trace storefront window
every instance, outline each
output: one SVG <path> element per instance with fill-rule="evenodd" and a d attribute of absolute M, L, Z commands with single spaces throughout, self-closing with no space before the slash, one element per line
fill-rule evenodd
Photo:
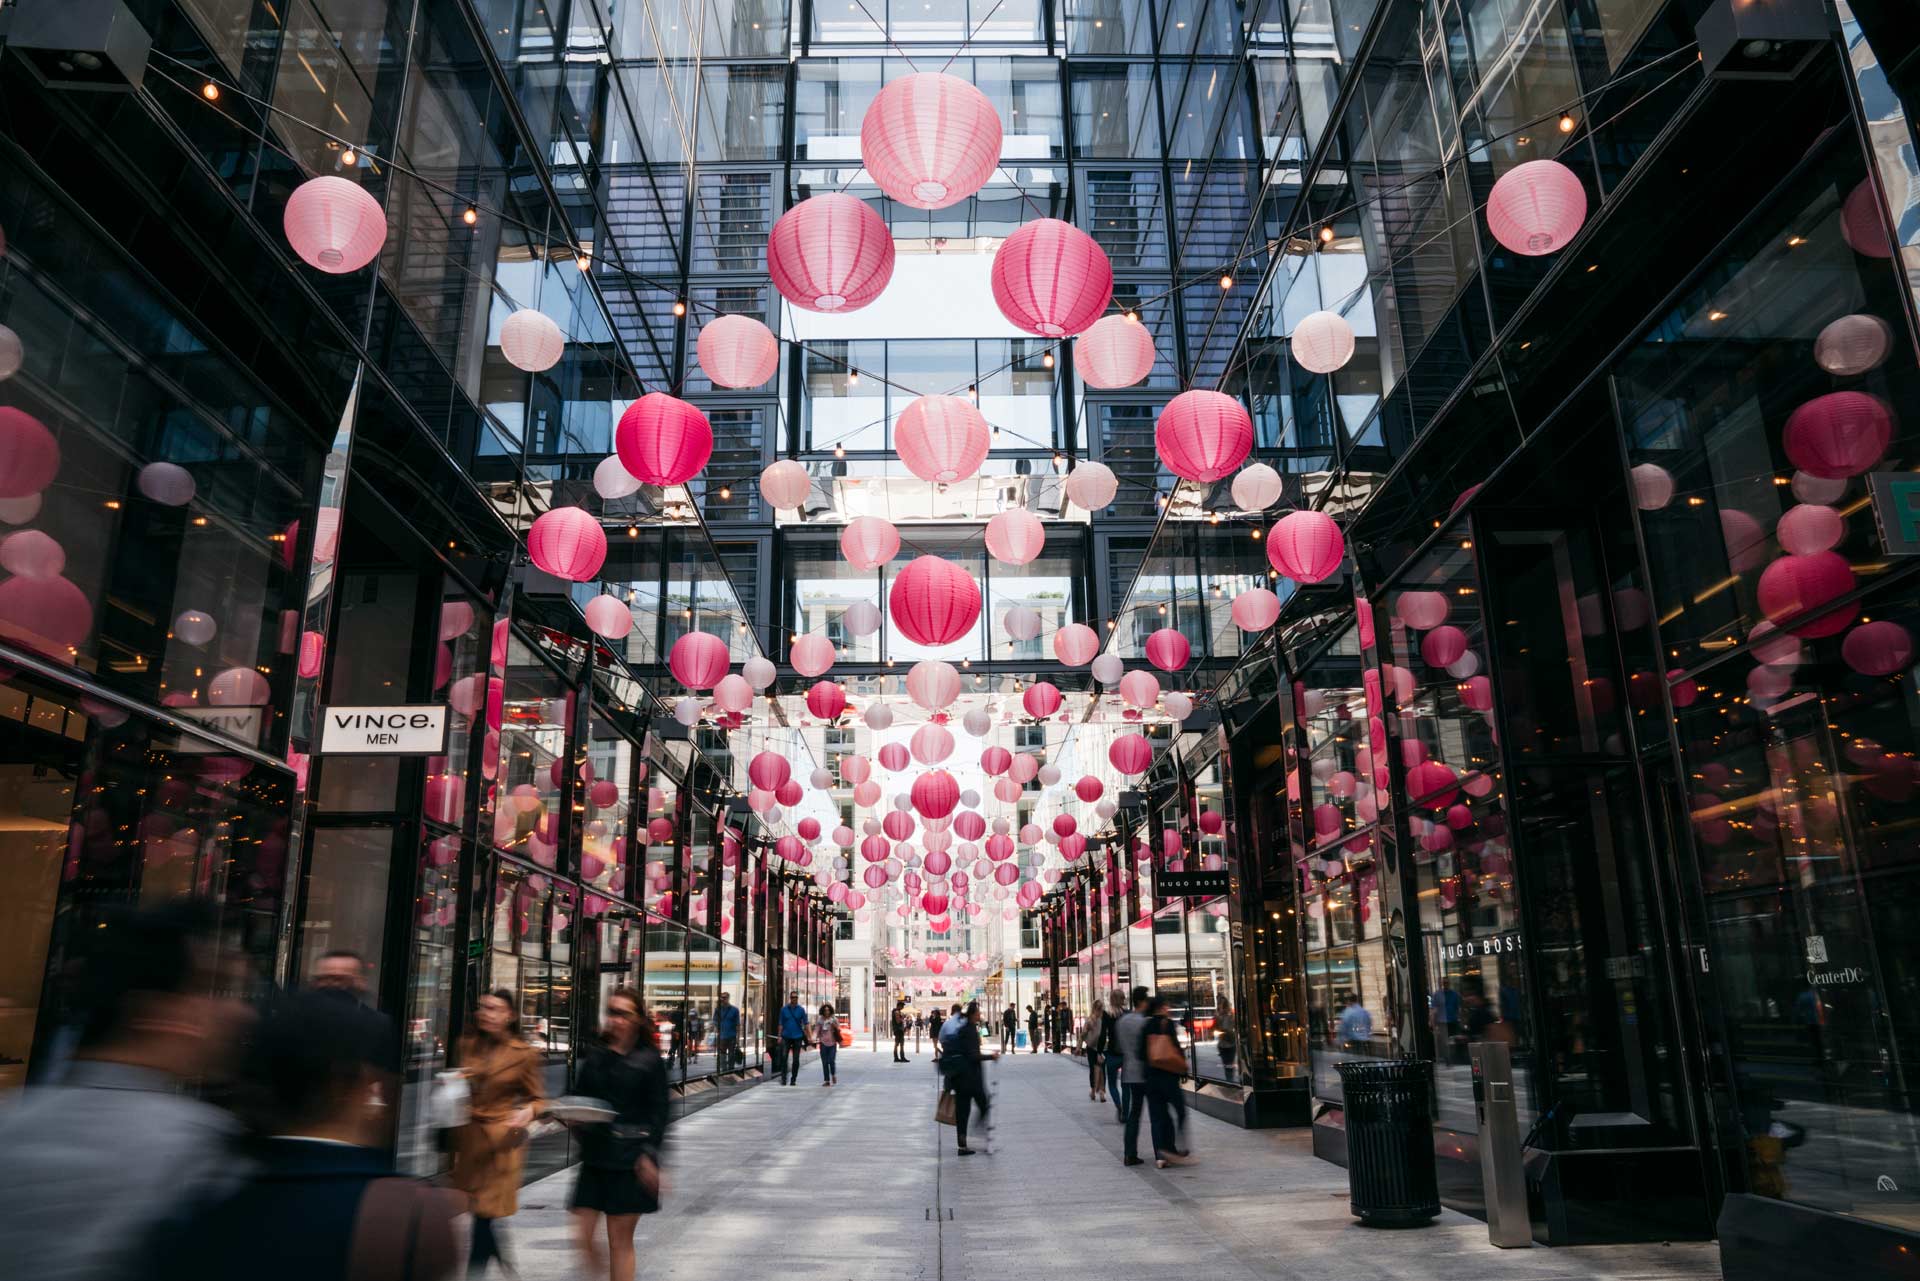
<path fill-rule="evenodd" d="M 562 790 L 568 765 L 568 740 L 572 723 L 573 696 L 556 672 L 526 648 L 517 636 L 509 641 L 500 747 L 499 785 L 502 793 L 494 820 L 494 845 L 544 868 L 555 869 L 565 827 Z"/>
<path fill-rule="evenodd" d="M 644 960 L 644 991 L 646 1003 L 658 1031 L 660 1048 L 667 1058 L 670 1078 L 677 1081 L 685 1079 L 685 1055 L 687 982 L 686 931 L 684 927 L 652 917 L 647 920 L 646 945 Z"/>

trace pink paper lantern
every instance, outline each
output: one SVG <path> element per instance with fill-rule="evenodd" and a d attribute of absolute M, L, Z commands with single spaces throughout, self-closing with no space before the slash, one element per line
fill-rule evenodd
<path fill-rule="evenodd" d="M 1253 632 L 1264 630 L 1277 621 L 1281 611 L 1281 603 L 1277 595 L 1268 589 L 1255 587 L 1241 592 L 1234 597 L 1231 607 L 1231 616 L 1236 625 L 1244 631 Z"/>
<path fill-rule="evenodd" d="M 780 459 L 764 468 L 760 477 L 760 487 L 763 497 L 770 508 L 794 510 L 802 507 L 812 487 L 812 481 L 804 465 L 793 459 Z"/>
<path fill-rule="evenodd" d="M 1755 597 L 1764 615 L 1777 626 L 1786 626 L 1787 620 L 1797 619 L 1853 590 L 1855 577 L 1845 557 L 1827 550 L 1810 555 L 1785 555 L 1774 560 L 1761 575 Z M 1858 613 L 1857 601 L 1786 629 L 1798 636 L 1810 639 L 1841 633 Z"/>
<path fill-rule="evenodd" d="M 1098 778 L 1087 774 L 1074 784 L 1075 795 L 1084 803 L 1091 804 L 1099 800 L 1104 791 L 1104 786 Z"/>
<path fill-rule="evenodd" d="M 806 852 L 805 845 L 797 836 L 787 835 L 779 838 L 775 843 L 775 855 L 782 859 L 797 863 Z"/>
<path fill-rule="evenodd" d="M 52 578 L 60 575 L 67 559 L 64 550 L 56 540 L 39 529 L 17 530 L 0 540 L 0 567 L 13 574 L 33 578 Z"/>
<path fill-rule="evenodd" d="M 856 785 L 865 782 L 871 777 L 873 764 L 867 757 L 856 755 L 849 755 L 841 757 L 839 766 L 841 777 L 845 783 Z"/>
<path fill-rule="evenodd" d="M 1155 423 L 1155 449 L 1162 463 L 1177 476 L 1198 482 L 1213 482 L 1233 473 L 1246 458 L 1253 444 L 1253 431 L 1250 415 L 1238 400 L 1220 392 L 1198 389 L 1177 395 L 1161 411 Z"/>
<path fill-rule="evenodd" d="M 1843 203 L 1840 221 L 1841 236 L 1854 251 L 1864 256 L 1882 259 L 1890 258 L 1893 253 L 1893 243 L 1881 211 L 1881 204 L 1870 179 L 1863 179 L 1849 194 Z"/>
<path fill-rule="evenodd" d="M 968 810 L 957 814 L 953 821 L 953 831 L 964 841 L 977 841 L 986 833 L 986 824 L 984 818 L 978 813 Z"/>
<path fill-rule="evenodd" d="M 596 810 L 603 810 L 611 808 L 617 804 L 620 794 L 620 786 L 612 780 L 597 780 L 589 786 L 589 799 Z"/>
<path fill-rule="evenodd" d="M 1407 770 L 1406 787 L 1409 798 L 1425 809 L 1440 810 L 1452 804 L 1458 794 L 1455 772 L 1444 763 L 1428 760 L 1413 765 Z"/>
<path fill-rule="evenodd" d="M 950 706 L 959 695 L 962 683 L 957 669 L 943 660 L 921 660 L 909 671 L 906 683 L 907 692 L 916 704 L 926 710 L 936 712 Z"/>
<path fill-rule="evenodd" d="M 630 632 L 632 625 L 632 613 L 627 603 L 610 594 L 602 594 L 589 601 L 583 610 L 588 627 L 598 635 L 610 640 L 619 640 Z"/>
<path fill-rule="evenodd" d="M 1783 550 L 1795 555 L 1806 555 L 1833 549 L 1845 538 L 1846 526 L 1844 518 L 1833 508 L 1817 504 L 1799 504 L 1782 515 L 1776 527 L 1776 535 Z M 0 551 L 4 551 L 4 544 L 0 544 Z"/>
<path fill-rule="evenodd" d="M 1491 710 L 1493 703 L 1491 686 L 1489 677 L 1477 675 L 1469 678 L 1459 684 L 1459 692 L 1462 704 L 1471 710 L 1484 712 Z"/>
<path fill-rule="evenodd" d="M 325 175 L 304 181 L 289 198 L 283 217 L 283 228 L 292 249 L 307 264 L 330 275 L 355 272 L 373 261 L 384 245 L 388 230 L 385 213 L 379 202 L 355 182 L 337 176 Z"/>
<path fill-rule="evenodd" d="M 1587 213 L 1587 194 L 1577 175 L 1557 160 L 1544 159 L 1522 163 L 1509 171 L 1494 184 L 1487 207 L 1488 230 L 1501 245 L 1522 256 L 1540 256 L 1560 249 L 1580 231 Z"/>
<path fill-rule="evenodd" d="M 1119 681 L 1119 690 L 1122 700 L 1131 707 L 1144 710 L 1152 707 L 1158 702 L 1161 688 L 1159 680 L 1152 673 L 1141 670 L 1127 672 Z"/>
<path fill-rule="evenodd" d="M 754 694 L 753 687 L 745 677 L 738 673 L 726 673 L 712 686 L 714 704 L 724 712 L 736 715 L 743 713 L 752 706 Z"/>
<path fill-rule="evenodd" d="M 948 483 L 967 479 L 976 475 L 990 448 L 990 428 L 978 409 L 966 398 L 932 394 L 918 397 L 907 405 L 894 426 L 895 451 L 914 475 L 927 482 Z"/>
<path fill-rule="evenodd" d="M 1796 408 L 1789 417 L 1783 432 L 1783 448 L 1790 461 L 1802 472 L 1823 479 L 1841 479 L 1870 470 L 1886 453 L 1894 428 L 1890 408 L 1876 396 L 1856 391 L 1837 391 L 1822 395 Z"/>
<path fill-rule="evenodd" d="M 810 687 L 806 697 L 807 709 L 817 718 L 826 721 L 834 721 L 847 707 L 846 692 L 837 683 L 821 680 Z"/>
<path fill-rule="evenodd" d="M 523 308 L 512 313 L 501 323 L 499 336 L 502 355 L 515 367 L 528 372 L 544 372 L 557 364 L 564 352 L 565 338 L 558 324 L 544 313 L 531 308 Z"/>
<path fill-rule="evenodd" d="M 893 742 L 882 745 L 877 754 L 879 764 L 885 769 L 896 772 L 906 768 L 911 762 L 908 748 L 904 743 Z"/>
<path fill-rule="evenodd" d="M 12 641 L 60 663 L 73 663 L 93 626 L 92 606 L 85 593 L 73 583 L 61 577 L 43 578 L 15 577 L 0 583 L 0 639 Z"/>
<path fill-rule="evenodd" d="M 1461 629 L 1447 624 L 1430 630 L 1421 640 L 1420 649 L 1423 660 L 1431 667 L 1444 668 L 1457 661 L 1467 652 L 1468 638 Z"/>
<path fill-rule="evenodd" d="M 1008 862 L 1001 862 L 994 869 L 992 875 L 996 883 L 1001 886 L 1011 886 L 1018 882 L 1020 873 L 1018 868 L 1015 864 Z"/>
<path fill-rule="evenodd" d="M 952 775 L 943 770 L 933 770 L 916 778 L 910 789 L 910 798 L 915 809 L 925 818 L 938 819 L 951 814 L 958 804 L 960 789 Z"/>
<path fill-rule="evenodd" d="M 834 645 L 826 636 L 816 633 L 808 633 L 802 635 L 791 644 L 789 655 L 792 665 L 799 674 L 810 679 L 824 675 L 833 665 L 836 655 Z"/>
<path fill-rule="evenodd" d="M 1270 531 L 1267 540 L 1267 553 L 1270 564 L 1283 575 L 1302 583 L 1317 583 L 1329 577 L 1339 569 L 1344 557 L 1344 538 L 1336 522 L 1326 513 L 1302 509 L 1291 512 L 1279 519 Z"/>
<path fill-rule="evenodd" d="M 923 764 L 932 765 L 942 762 L 953 752 L 954 736 L 943 726 L 936 724 L 927 724 L 916 729 L 910 740 L 911 754 Z"/>
<path fill-rule="evenodd" d="M 864 882 L 869 888 L 877 890 L 885 886 L 889 878 L 885 868 L 876 864 L 868 866 L 862 874 Z"/>
<path fill-rule="evenodd" d="M 529 531 L 527 543 L 530 557 L 538 568 L 556 577 L 575 582 L 586 581 L 596 576 L 604 563 L 608 551 L 605 534 L 596 517 L 579 507 L 566 506 L 551 509 L 535 519 Z"/>
<path fill-rule="evenodd" d="M 1053 338 L 1078 334 L 1089 328 L 1106 309 L 1112 296 L 1113 272 L 1107 256 L 1093 238 L 1067 222 L 1044 217 L 1024 224 L 1003 243 L 995 255 L 990 276 L 995 300 L 1004 317 L 1025 332 Z"/>
<path fill-rule="evenodd" d="M 1837 318 L 1824 327 L 1816 338 L 1813 351 L 1815 362 L 1826 372 L 1841 377 L 1856 377 L 1877 368 L 1891 351 L 1894 336 L 1891 328 L 1883 319 L 1870 314 L 1856 313 Z"/>
<path fill-rule="evenodd" d="M 748 775 L 753 786 L 764 791 L 773 792 L 791 779 L 791 767 L 786 758 L 774 752 L 762 750 L 749 761 Z"/>
<path fill-rule="evenodd" d="M 726 642 L 708 632 L 692 632 L 678 638 L 670 648 L 668 665 L 671 673 L 687 688 L 696 690 L 714 688 L 728 673 L 730 655 Z"/>
<path fill-rule="evenodd" d="M 1058 688 L 1048 681 L 1038 681 L 1024 690 L 1022 702 L 1027 714 L 1038 719 L 1044 719 L 1058 710 L 1062 702 L 1062 695 Z"/>
<path fill-rule="evenodd" d="M 1225 822 L 1223 814 L 1210 810 L 1203 810 L 1198 817 L 1198 821 L 1201 831 L 1208 835 L 1219 835 L 1224 829 Z"/>
<path fill-rule="evenodd" d="M 780 361 L 779 340 L 763 322 L 750 316 L 734 314 L 716 317 L 701 326 L 696 342 L 697 360 L 707 377 L 715 386 L 732 389 L 755 388 L 764 384 L 778 372 Z"/>
<path fill-rule="evenodd" d="M 0 499 L 22 499 L 37 495 L 53 481 L 61 465 L 61 452 L 57 439 L 39 420 L 16 407 L 0 407 Z"/>
<path fill-rule="evenodd" d="M 207 700 L 210 705 L 220 707 L 240 707 L 263 706 L 270 700 L 271 686 L 265 676 L 250 667 L 235 667 L 219 672 L 208 685 Z"/>
<path fill-rule="evenodd" d="M 974 194 L 990 179 L 999 162 L 1002 140 L 1001 122 L 988 96 L 967 81 L 941 73 L 915 73 L 899 77 L 883 87 L 866 110 L 861 129 L 861 158 L 873 181 L 893 199 L 912 208 L 930 210 L 946 208 Z"/>
<path fill-rule="evenodd" d="M 1396 616 L 1409 627 L 1423 631 L 1438 627 L 1448 616 L 1450 604 L 1446 596 L 1439 591 L 1404 591 L 1396 601 L 1395 610 Z"/>
<path fill-rule="evenodd" d="M 840 536 L 840 545 L 843 556 L 857 570 L 869 572 L 892 560 L 900 549 L 901 541 L 896 528 L 884 518 L 873 516 L 859 516 L 849 523 Z"/>
<path fill-rule="evenodd" d="M 775 800 L 782 806 L 790 808 L 799 804 L 804 796 L 804 788 L 797 779 L 790 778 L 774 789 Z"/>
<path fill-rule="evenodd" d="M 661 486 L 683 484 L 704 469 L 711 456 L 714 440 L 711 426 L 705 415 L 693 405 L 661 392 L 648 392 L 625 409 L 615 431 L 615 444 L 618 457 L 629 474 L 644 483 Z"/>
<path fill-rule="evenodd" d="M 1161 628 L 1150 634 L 1145 642 L 1144 651 L 1149 661 L 1156 667 L 1169 673 L 1181 670 L 1189 660 L 1191 648 L 1190 643 L 1183 633 L 1173 628 Z"/>
<path fill-rule="evenodd" d="M 1076 464 L 1062 483 L 1066 493 L 1072 502 L 1088 512 L 1103 510 L 1115 499 L 1118 487 L 1118 478 L 1111 468 L 1102 463 L 1087 461 Z"/>
<path fill-rule="evenodd" d="M 1012 753 L 1004 747 L 990 746 L 981 752 L 980 767 L 987 776 L 992 777 L 1004 774 L 1011 766 L 1013 759 Z"/>
<path fill-rule="evenodd" d="M 1015 567 L 1025 566 L 1037 558 L 1045 547 L 1046 535 L 1043 523 L 1025 507 L 1015 507 L 997 513 L 988 520 L 985 532 L 985 542 L 990 555 L 1003 564 Z"/>
<path fill-rule="evenodd" d="M 844 193 L 832 192 L 810 197 L 786 212 L 774 223 L 768 244 L 768 272 L 777 290 L 791 303 L 808 311 L 839 313 L 857 310 L 870 304 L 885 289 L 895 266 L 895 247 L 890 231 L 879 215 L 861 199 Z"/>
<path fill-rule="evenodd" d="M 923 555 L 912 561 L 896 576 L 889 594 L 889 613 L 895 625 L 907 639 L 921 646 L 947 645 L 967 634 L 978 622 L 981 606 L 980 586 L 960 568 L 939 556 Z"/>
<path fill-rule="evenodd" d="M 1151 766 L 1153 753 L 1151 743 L 1142 735 L 1135 733 L 1118 736 L 1109 747 L 1108 756 L 1110 764 L 1123 775 L 1136 776 L 1145 772 Z"/>
<path fill-rule="evenodd" d="M 297 659 L 297 674 L 304 679 L 312 679 L 319 676 L 323 668 L 325 641 L 321 633 L 307 629 L 301 634 Z M 471 682 L 485 679 L 480 677 L 468 677 Z M 469 710 L 463 714 L 471 716 L 473 712 Z"/>
<path fill-rule="evenodd" d="M 1878 620 L 1858 625 L 1848 632 L 1841 645 L 1842 658 L 1853 670 L 1867 676 L 1880 677 L 1891 675 L 1909 666 L 1913 653 L 1913 637 L 1905 627 L 1889 620 Z"/>
<path fill-rule="evenodd" d="M 1056 630 L 1053 640 L 1053 647 L 1056 658 L 1063 664 L 1069 666 L 1080 666 L 1090 662 L 1099 651 L 1100 643 L 1097 633 L 1086 624 L 1073 623 Z"/>
<path fill-rule="evenodd" d="M 1133 386 L 1148 376 L 1156 360 L 1156 350 L 1151 333 L 1135 316 L 1114 314 L 1100 317 L 1076 340 L 1074 348 L 1075 367 L 1087 386 L 1098 389 L 1115 389 Z"/>
<path fill-rule="evenodd" d="M 1038 759 L 1030 753 L 1021 753 L 1013 758 L 1008 768 L 1008 775 L 1015 782 L 1023 785 L 1035 778 L 1041 768 Z"/>

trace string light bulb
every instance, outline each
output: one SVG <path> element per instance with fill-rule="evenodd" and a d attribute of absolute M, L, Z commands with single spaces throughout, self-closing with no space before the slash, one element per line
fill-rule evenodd
<path fill-rule="evenodd" d="M 717 495 L 723 500 L 731 499 L 731 490 L 730 486 L 721 486 Z"/>
<path fill-rule="evenodd" d="M 341 159 L 342 164 L 349 167 L 354 166 L 357 161 L 356 154 L 352 147 L 348 147 L 342 151 Z"/>
<path fill-rule="evenodd" d="M 1055 363 L 1053 352 L 1049 351 L 1043 354 L 1042 362 L 1044 367 L 1050 369 L 1054 367 Z"/>
<path fill-rule="evenodd" d="M 1234 283 L 1234 279 L 1231 273 L 1223 273 L 1219 281 L 1219 285 L 1222 290 L 1227 290 L 1231 289 Z"/>
<path fill-rule="evenodd" d="M 836 445 L 834 449 L 834 454 L 836 458 L 844 459 L 846 456 L 846 451 L 843 445 Z"/>
<path fill-rule="evenodd" d="M 1576 126 L 1576 121 L 1570 113 L 1562 112 L 1558 122 L 1559 131 L 1564 134 L 1571 133 Z"/>
<path fill-rule="evenodd" d="M 203 97 L 209 101 L 218 101 L 221 91 L 218 85 L 211 81 L 206 81 L 201 91 Z"/>
<path fill-rule="evenodd" d="M 1323 225 L 1319 233 L 1319 239 L 1323 244 L 1327 244 L 1333 241 L 1335 234 L 1334 229 L 1329 225 Z"/>
<path fill-rule="evenodd" d="M 687 309 L 685 301 L 676 299 L 673 305 L 673 313 L 675 317 L 685 317 Z"/>
<path fill-rule="evenodd" d="M 859 371 L 851 367 L 848 367 L 846 378 L 849 385 L 857 385 L 859 378 Z"/>
<path fill-rule="evenodd" d="M 479 219 L 479 213 L 477 208 L 473 205 L 469 204 L 462 213 L 462 221 L 469 227 L 476 225 Z"/>

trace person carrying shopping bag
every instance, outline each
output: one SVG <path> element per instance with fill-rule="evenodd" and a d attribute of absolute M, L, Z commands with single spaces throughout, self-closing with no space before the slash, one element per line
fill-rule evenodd
<path fill-rule="evenodd" d="M 451 1184 L 469 1195 L 473 1218 L 468 1270 L 471 1277 L 481 1275 L 491 1260 L 508 1268 L 499 1221 L 515 1214 L 529 1128 L 540 1111 L 544 1095 L 538 1054 L 520 1035 L 513 992 L 501 990 L 481 996 L 475 1007 L 473 1031 L 463 1038 L 459 1063 L 469 1083 L 468 1123 L 453 1132 Z"/>

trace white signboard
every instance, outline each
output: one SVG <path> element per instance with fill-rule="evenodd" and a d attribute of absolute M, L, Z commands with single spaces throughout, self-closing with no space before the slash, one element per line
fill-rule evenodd
<path fill-rule="evenodd" d="M 167 709 L 175 714 L 221 732 L 230 737 L 254 746 L 259 745 L 267 708 L 255 706 L 216 706 L 210 707 L 182 706 Z M 218 742 L 192 735 L 182 735 L 174 746 L 176 751 L 191 754 L 217 753 L 224 750 Z"/>
<path fill-rule="evenodd" d="M 445 752 L 448 725 L 446 705 L 388 705 L 384 706 L 334 706 L 323 709 L 319 753 L 325 755 L 435 755 Z"/>

